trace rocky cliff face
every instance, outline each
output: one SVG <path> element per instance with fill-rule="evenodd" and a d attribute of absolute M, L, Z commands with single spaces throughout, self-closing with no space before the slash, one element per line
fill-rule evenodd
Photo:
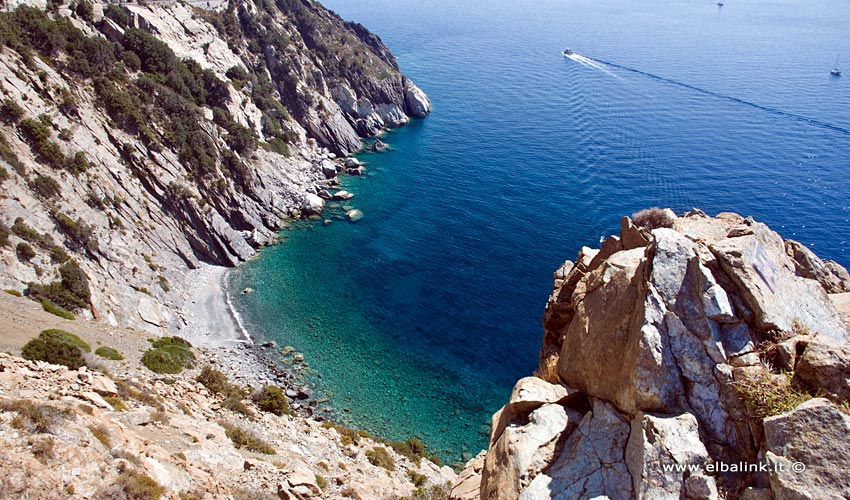
<path fill-rule="evenodd" d="M 426 96 L 399 72 L 394 59 L 379 38 L 358 25 L 345 22 L 316 3 L 291 0 L 256 2 L 246 0 L 211 9 L 175 2 L 118 5 L 51 2 L 49 13 L 24 5 L 14 12 L 0 13 L 0 115 L 0 183 L 0 287 L 22 291 L 40 289 L 40 296 L 85 317 L 154 330 L 178 328 L 184 322 L 178 312 L 186 272 L 202 262 L 231 266 L 252 256 L 258 246 L 269 244 L 288 218 L 321 211 L 322 199 L 335 184 L 337 172 L 361 173 L 359 167 L 348 168 L 336 158 L 359 149 L 361 139 L 427 114 L 431 107 Z M 70 260 L 80 271 L 88 289 L 68 296 L 69 281 L 59 268 Z"/>
<path fill-rule="evenodd" d="M 537 376 L 519 380 L 508 403 L 494 415 L 488 452 L 470 463 L 453 493 L 453 498 L 512 499 L 658 498 L 681 499 L 743 498 L 756 499 L 847 498 L 850 492 L 847 479 L 850 420 L 847 403 L 850 353 L 846 320 L 848 291 L 848 272 L 833 262 L 824 262 L 799 243 L 783 239 L 763 224 L 727 212 L 711 218 L 696 210 L 679 217 L 658 210 L 622 220 L 620 235 L 606 238 L 599 249 L 582 248 L 575 262 L 568 261 L 558 270 L 543 320 L 544 336 Z"/>

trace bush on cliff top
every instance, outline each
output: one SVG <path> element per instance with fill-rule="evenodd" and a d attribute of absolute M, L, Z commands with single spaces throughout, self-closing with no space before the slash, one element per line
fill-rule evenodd
<path fill-rule="evenodd" d="M 674 220 L 665 210 L 658 207 L 651 207 L 632 214 L 632 221 L 635 226 L 651 231 L 658 228 L 669 228 L 673 226 Z"/>
<path fill-rule="evenodd" d="M 22 349 L 22 358 L 37 361 L 43 361 L 53 364 L 64 365 L 71 369 L 77 369 L 85 365 L 83 350 L 89 353 L 91 349 L 88 344 L 77 336 L 66 331 L 55 329 L 49 329 L 41 332 L 38 337 L 29 341 Z"/>
<path fill-rule="evenodd" d="M 143 365 L 155 373 L 166 374 L 175 374 L 180 372 L 185 368 L 191 368 L 194 364 L 195 357 L 191 350 L 191 344 L 183 339 L 175 336 L 176 337 L 163 337 L 152 342 L 152 348 L 144 352 L 141 360 Z"/>

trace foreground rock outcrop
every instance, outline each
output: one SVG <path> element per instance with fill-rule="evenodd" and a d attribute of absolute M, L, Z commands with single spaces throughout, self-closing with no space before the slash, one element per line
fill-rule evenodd
<path fill-rule="evenodd" d="M 845 270 L 833 262 L 824 262 L 796 241 L 786 241 L 762 223 L 727 212 L 711 218 L 696 209 L 680 217 L 658 209 L 622 219 L 620 234 L 603 240 L 600 249 L 582 248 L 575 262 L 567 261 L 555 274 L 554 287 L 543 318 L 544 336 L 537 375 L 518 381 L 508 404 L 494 415 L 489 446 L 482 465 L 471 461 L 452 498 L 511 499 L 581 499 L 850 498 L 850 481 L 844 471 L 850 470 L 847 389 L 850 361 L 845 297 L 849 291 Z M 468 487 L 480 480 L 480 490 Z"/>

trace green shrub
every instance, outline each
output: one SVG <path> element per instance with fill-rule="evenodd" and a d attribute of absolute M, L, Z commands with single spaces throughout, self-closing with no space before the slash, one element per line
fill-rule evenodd
<path fill-rule="evenodd" d="M 60 329 L 46 329 L 39 333 L 39 338 L 52 338 L 58 341 L 72 345 L 86 352 L 91 352 L 91 348 L 89 344 L 76 335 Z"/>
<path fill-rule="evenodd" d="M 403 442 L 393 441 L 384 443 L 392 448 L 397 453 L 410 459 L 415 465 L 419 466 L 421 462 L 421 459 L 427 455 L 423 443 L 419 440 L 415 438 L 410 438 Z"/>
<path fill-rule="evenodd" d="M 130 50 L 127 50 L 122 53 L 122 60 L 129 69 L 133 71 L 138 71 L 141 67 L 141 60 L 138 55 L 134 52 Z"/>
<path fill-rule="evenodd" d="M 258 394 L 255 400 L 259 408 L 264 411 L 272 413 L 279 416 L 284 415 L 291 415 L 292 412 L 289 406 L 288 401 L 282 390 L 276 386 L 265 386 Z"/>
<path fill-rule="evenodd" d="M 225 397 L 235 395 L 241 398 L 245 396 L 245 391 L 241 388 L 230 383 L 227 378 L 223 373 L 208 366 L 204 366 L 195 380 L 200 383 L 208 390 L 213 393 L 225 396 Z"/>
<path fill-rule="evenodd" d="M 52 302 L 45 299 L 41 300 L 41 304 L 44 311 L 69 320 L 75 320 L 74 314 L 62 307 L 57 305 Z"/>
<path fill-rule="evenodd" d="M 94 253 L 99 250 L 99 245 L 94 235 L 94 231 L 92 227 L 80 218 L 75 221 L 65 214 L 61 212 L 55 212 L 53 215 L 59 229 L 68 236 L 76 243 L 89 252 Z"/>
<path fill-rule="evenodd" d="M 87 275 L 83 272 L 78 263 L 74 260 L 69 260 L 59 267 L 62 287 L 80 301 L 84 306 L 89 304 L 91 300 L 91 294 Z"/>
<path fill-rule="evenodd" d="M 0 105 L 0 119 L 1 119 L 8 124 L 12 124 L 16 123 L 22 119 L 25 113 L 23 109 L 14 101 L 11 99 L 7 98 Z"/>
<path fill-rule="evenodd" d="M 244 448 L 250 451 L 270 455 L 276 454 L 276 451 L 269 444 L 264 442 L 249 432 L 239 427 L 229 423 L 222 421 L 218 423 L 223 427 L 228 438 L 230 438 L 236 448 L 239 449 Z"/>
<path fill-rule="evenodd" d="M 9 237 L 12 232 L 8 226 L 4 223 L 0 221 L 0 246 L 9 246 L 11 243 Z"/>
<path fill-rule="evenodd" d="M 38 174 L 35 179 L 30 182 L 29 185 L 38 196 L 45 199 L 51 199 L 57 197 L 61 192 L 61 185 L 53 178 L 49 176 Z"/>
<path fill-rule="evenodd" d="M 71 369 L 76 369 L 85 365 L 81 344 L 88 346 L 83 341 L 74 335 L 60 330 L 45 330 L 36 338 L 29 341 L 22 349 L 22 357 L 29 360 L 38 360 L 66 366 Z"/>
<path fill-rule="evenodd" d="M 408 496 L 400 498 L 395 497 L 395 500 L 448 500 L 449 498 L 452 487 L 451 483 L 447 483 L 442 485 L 436 485 L 426 489 L 422 487 L 416 489 Z"/>
<path fill-rule="evenodd" d="M 40 233 L 25 223 L 22 217 L 15 218 L 15 220 L 11 228 L 11 232 L 28 242 L 42 246 L 45 239 Z"/>
<path fill-rule="evenodd" d="M 10 175 L 8 171 L 5 167 L 1 166 L 0 167 L 0 183 L 1 183 L 9 179 Z"/>
<path fill-rule="evenodd" d="M 87 277 L 75 260 L 69 260 L 59 267 L 61 281 L 55 281 L 45 285 L 30 283 L 26 293 L 28 297 L 39 301 L 46 300 L 70 310 L 89 307 L 91 294 Z"/>
<path fill-rule="evenodd" d="M 350 444 L 358 444 L 361 438 L 366 438 L 371 437 L 368 432 L 361 430 L 356 430 L 326 421 L 321 425 L 327 429 L 335 429 L 340 436 L 341 445 L 346 446 Z"/>
<path fill-rule="evenodd" d="M 389 471 L 393 471 L 395 468 L 395 464 L 394 460 L 387 450 L 387 449 L 381 446 L 376 446 L 364 453 L 366 457 L 371 464 L 384 468 Z"/>
<path fill-rule="evenodd" d="M 25 167 L 11 148 L 4 135 L 0 132 L 0 157 L 10 165 L 19 175 L 23 176 L 27 173 Z"/>
<path fill-rule="evenodd" d="M 64 247 L 59 245 L 53 245 L 49 251 L 49 255 L 52 261 L 52 262 L 61 264 L 70 261 L 70 255 L 66 251 Z"/>
<path fill-rule="evenodd" d="M 415 487 L 419 488 L 425 485 L 428 478 L 424 474 L 420 474 L 412 470 L 407 470 L 407 475 L 410 480 L 414 485 Z"/>
<path fill-rule="evenodd" d="M 281 155 L 285 157 L 289 157 L 291 153 L 290 152 L 288 144 L 281 139 L 277 137 L 271 137 L 266 143 L 262 143 L 261 146 L 268 151 L 274 152 Z"/>
<path fill-rule="evenodd" d="M 92 22 L 94 13 L 92 4 L 86 0 L 78 0 L 74 9 L 77 15 L 85 21 Z"/>
<path fill-rule="evenodd" d="M 109 18 L 121 27 L 125 28 L 129 25 L 130 21 L 129 15 L 120 7 L 113 4 L 108 4 L 104 10 L 105 17 Z"/>
<path fill-rule="evenodd" d="M 8 289 L 4 291 L 10 295 L 21 298 L 23 295 L 20 291 L 12 289 Z"/>
<path fill-rule="evenodd" d="M 253 418 L 254 414 L 247 406 L 243 401 L 242 398 L 237 395 L 230 395 L 225 397 L 221 404 L 222 408 L 228 409 L 235 412 L 243 415 L 250 418 Z"/>
<path fill-rule="evenodd" d="M 87 170 L 90 166 L 85 153 L 81 151 L 77 151 L 74 156 L 72 160 L 68 161 L 67 168 L 72 174 L 77 175 Z"/>
<path fill-rule="evenodd" d="M 194 364 L 195 357 L 191 350 L 191 344 L 184 340 L 178 337 L 163 337 L 152 342 L 152 348 L 144 352 L 141 360 L 144 366 L 156 373 L 162 373 L 173 374 L 181 372 L 185 368 L 191 368 Z"/>
<path fill-rule="evenodd" d="M 328 484 L 329 484 L 327 480 L 324 476 L 317 474 L 315 474 L 315 480 L 316 484 L 321 490 L 325 490 L 328 486 Z"/>
<path fill-rule="evenodd" d="M 239 65 L 234 65 L 227 70 L 225 74 L 226 77 L 237 82 L 243 82 L 249 80 L 249 75 L 243 67 Z"/>
<path fill-rule="evenodd" d="M 124 356 L 118 351 L 114 349 L 109 347 L 102 346 L 95 349 L 95 354 L 103 358 L 110 360 L 123 360 Z"/>
<path fill-rule="evenodd" d="M 28 261 L 35 257 L 36 253 L 32 247 L 26 242 L 19 242 L 16 247 L 16 252 L 19 258 L 24 261 Z"/>

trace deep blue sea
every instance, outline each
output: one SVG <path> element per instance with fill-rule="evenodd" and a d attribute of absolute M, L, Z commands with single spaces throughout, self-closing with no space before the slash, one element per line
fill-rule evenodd
<path fill-rule="evenodd" d="M 542 333 L 540 322 L 554 270 L 584 246 L 616 231 L 620 217 L 654 204 L 682 211 L 698 206 L 708 213 L 732 210 L 768 223 L 785 237 L 800 240 L 822 256 L 850 266 L 850 3 L 846 0 L 727 0 L 721 9 L 713 0 L 649 2 L 622 0 L 563 1 L 327 0 L 323 4 L 377 33 L 396 55 L 403 71 L 428 93 L 435 107 L 431 116 L 385 136 L 392 152 L 360 155 L 370 175 L 343 181 L 357 197 L 345 203 L 366 213 L 360 223 L 300 223 L 282 233 L 282 242 L 232 273 L 232 288 L 253 287 L 257 293 L 233 298 L 251 334 L 297 348 L 310 364 L 304 375 L 333 409 L 330 419 L 395 439 L 416 435 L 451 463 L 484 447 L 489 416 L 504 403 L 515 380 L 534 371 Z M 847 75 L 836 79 L 828 74 L 840 52 L 845 55 Z M 586 58 L 566 59 L 560 52 L 567 46 Z M 327 214 L 339 216 L 343 208 L 331 208 Z"/>

